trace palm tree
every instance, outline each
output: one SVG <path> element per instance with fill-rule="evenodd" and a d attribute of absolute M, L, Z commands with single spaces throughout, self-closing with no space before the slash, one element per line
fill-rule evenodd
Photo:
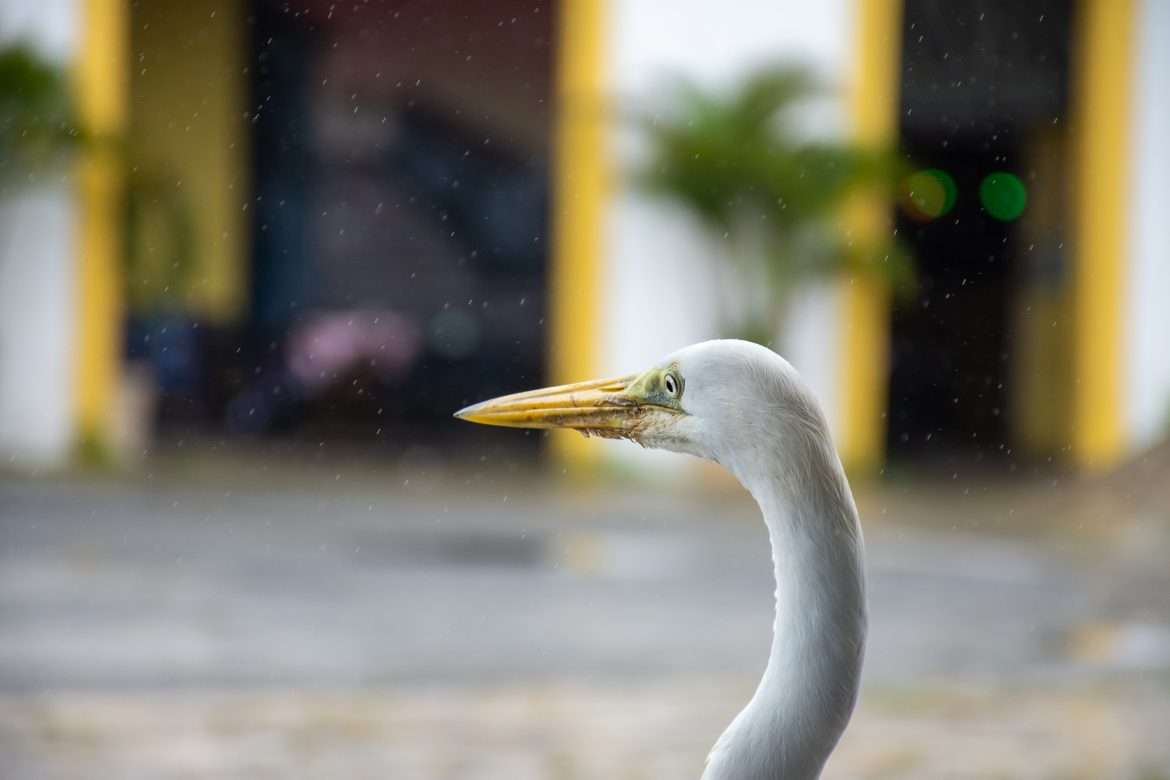
<path fill-rule="evenodd" d="M 18 43 L 0 47 L 0 187 L 6 188 L 7 182 L 55 160 L 65 151 L 76 146 L 81 139 L 66 79 L 62 69 L 38 56 L 29 45 Z"/>
<path fill-rule="evenodd" d="M 789 65 L 761 69 L 730 90 L 703 88 L 682 79 L 669 91 L 671 107 L 665 114 L 639 115 L 639 122 L 649 143 L 649 157 L 636 172 L 637 181 L 649 192 L 682 204 L 716 237 L 727 240 L 730 260 L 739 264 L 734 276 L 749 283 L 763 282 L 764 296 L 735 292 L 736 313 L 724 312 L 722 326 L 733 334 L 768 344 L 777 332 L 798 281 L 855 268 L 878 274 L 901 290 L 913 281 L 907 256 L 893 238 L 864 245 L 848 240 L 840 226 L 844 201 L 858 189 L 880 187 L 887 193 L 896 179 L 897 166 L 891 154 L 839 142 L 811 140 L 799 127 L 800 109 L 824 91 L 805 69 Z"/>

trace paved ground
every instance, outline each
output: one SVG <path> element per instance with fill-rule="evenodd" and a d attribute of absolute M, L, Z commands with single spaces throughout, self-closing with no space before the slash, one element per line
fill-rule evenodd
<path fill-rule="evenodd" d="M 276 480 L 265 471 L 214 478 L 148 474 L 134 481 L 0 479 L 0 778 L 157 777 L 629 778 L 696 777 L 706 748 L 749 693 L 767 648 L 771 591 L 766 538 L 750 504 L 727 495 L 566 490 L 536 493 L 516 474 L 436 479 L 405 472 L 373 477 L 312 469 Z M 1130 518 L 1109 526 L 1055 533 L 1053 521 L 1016 523 L 1012 498 L 957 483 L 930 491 L 890 489 L 862 496 L 868 539 L 872 630 L 862 708 L 834 765 L 833 777 L 1170 777 L 1170 543 L 1163 518 Z"/>

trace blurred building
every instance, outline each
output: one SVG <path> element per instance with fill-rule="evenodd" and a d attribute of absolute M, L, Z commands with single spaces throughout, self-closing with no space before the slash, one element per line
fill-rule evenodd
<path fill-rule="evenodd" d="M 920 288 L 912 300 L 896 301 L 861 278 L 807 291 L 781 338 L 783 352 L 810 378 L 828 404 L 845 457 L 856 465 L 877 465 L 887 457 L 954 455 L 992 461 L 1051 457 L 1088 466 L 1108 463 L 1166 433 L 1170 418 L 1170 352 L 1159 343 L 1166 330 L 1170 272 L 1162 205 L 1170 201 L 1170 162 L 1165 149 L 1170 100 L 1159 81 L 1169 75 L 1170 8 L 1156 0 L 934 3 L 927 0 L 844 0 L 821 3 L 681 3 L 665 15 L 654 3 L 604 2 L 590 50 L 588 87 L 652 103 L 663 74 L 682 73 L 708 84 L 729 83 L 754 67 L 777 59 L 810 63 L 842 91 L 837 102 L 810 118 L 821 132 L 898 145 L 915 167 L 943 170 L 956 189 L 946 214 L 911 214 L 907 209 L 855 215 L 848 229 L 866 231 L 888 219 L 915 252 Z M 713 315 L 705 269 L 720 250 L 684 217 L 591 170 L 597 158 L 615 172 L 638 150 L 593 138 L 599 148 L 561 163 L 574 194 L 560 218 L 568 230 L 598 236 L 586 251 L 561 255 L 593 302 L 577 327 L 597 337 L 590 344 L 597 365 L 580 365 L 572 374 L 627 371 L 679 345 L 710 336 Z M 980 189 L 995 172 L 1009 173 L 1023 189 L 1016 207 L 993 217 Z"/>
<path fill-rule="evenodd" d="M 552 40 L 552 11 L 542 3 L 380 3 L 337 9 L 333 3 L 174 1 L 141 4 L 80 0 L 44 13 L 21 1 L 0 4 L 6 39 L 33 38 L 75 73 L 85 124 L 118 144 L 95 143 L 69 182 L 55 173 L 55 222 L 35 225 L 5 255 L 5 266 L 22 277 L 5 330 L 21 341 L 0 374 L 0 440 L 7 451 L 53 461 L 79 440 L 132 449 L 148 442 L 153 425 L 231 435 L 258 435 L 292 430 L 393 448 L 463 433 L 450 414 L 475 396 L 500 393 L 544 382 Z"/>
<path fill-rule="evenodd" d="M 654 107 L 663 78 L 680 74 L 717 86 L 777 60 L 806 63 L 841 91 L 808 114 L 808 132 L 900 147 L 917 168 L 941 171 L 955 191 L 934 211 L 867 202 L 848 215 L 846 229 L 860 234 L 895 229 L 916 255 L 920 287 L 912 299 L 896 300 L 867 279 L 808 287 L 779 338 L 782 350 L 823 394 L 846 459 L 858 466 L 943 453 L 996 461 L 1049 456 L 1087 466 L 1108 464 L 1164 433 L 1170 413 L 1170 353 L 1161 342 L 1170 325 L 1170 240 L 1158 206 L 1170 201 L 1170 98 L 1157 80 L 1170 72 L 1170 7 L 1156 0 L 1050 0 L 1034 3 L 851 0 L 661 4 L 630 0 L 332 3 L 84 0 L 0 0 L 0 36 L 31 38 L 75 73 L 81 109 L 90 127 L 126 138 L 127 167 L 92 150 L 71 176 L 46 177 L 0 205 L 10 230 L 0 261 L 0 450 L 52 462 L 79 440 L 135 431 L 137 417 L 253 435 L 307 419 L 361 441 L 455 435 L 446 416 L 463 401 L 539 383 L 630 371 L 684 344 L 717 335 L 709 280 L 721 250 L 687 216 L 638 192 L 622 175 L 639 151 L 614 106 Z M 597 446 L 566 437 L 554 450 L 571 461 L 596 457 Z"/>

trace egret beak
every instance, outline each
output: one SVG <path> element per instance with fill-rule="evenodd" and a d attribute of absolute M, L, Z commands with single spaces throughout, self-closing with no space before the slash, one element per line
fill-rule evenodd
<path fill-rule="evenodd" d="M 630 391 L 637 374 L 622 377 L 589 381 L 511 394 L 469 406 L 455 413 L 456 418 L 480 424 L 521 428 L 566 428 L 580 431 L 584 434 L 616 438 L 633 438 L 638 431 L 647 407 Z"/>

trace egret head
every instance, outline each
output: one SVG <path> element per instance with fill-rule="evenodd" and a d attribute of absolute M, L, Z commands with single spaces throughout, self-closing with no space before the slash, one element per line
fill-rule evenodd
<path fill-rule="evenodd" d="M 752 442 L 760 440 L 759 432 L 789 418 L 820 417 L 815 404 L 790 365 L 771 350 L 753 343 L 735 340 L 718 340 L 699 343 L 679 350 L 641 373 L 513 394 L 470 406 L 456 413 L 456 417 L 476 423 L 526 428 L 569 428 L 590 435 L 629 439 L 648 447 L 683 452 L 726 463 L 733 452 L 740 456 L 750 452 Z"/>

